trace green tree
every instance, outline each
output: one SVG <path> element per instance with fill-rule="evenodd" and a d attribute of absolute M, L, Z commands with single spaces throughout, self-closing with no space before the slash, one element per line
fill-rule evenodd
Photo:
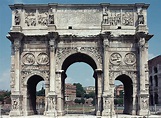
<path fill-rule="evenodd" d="M 39 92 L 38 90 L 36 94 L 38 96 L 45 96 L 45 90 L 43 86 L 42 88 Z"/>
<path fill-rule="evenodd" d="M 81 84 L 79 83 L 74 83 L 73 85 L 77 86 L 76 87 L 76 96 L 78 97 L 82 97 L 83 98 L 84 97 L 86 92 L 85 91 Z"/>

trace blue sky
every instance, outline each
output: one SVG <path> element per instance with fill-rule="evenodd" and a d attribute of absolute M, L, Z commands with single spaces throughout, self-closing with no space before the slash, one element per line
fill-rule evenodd
<path fill-rule="evenodd" d="M 161 54 L 161 14 L 160 10 L 161 6 L 161 0 L 0 0 L 0 89 L 5 89 L 3 90 L 9 89 L 10 85 L 9 86 L 10 76 L 10 52 L 11 54 L 10 46 L 10 42 L 6 37 L 6 36 L 10 30 L 11 24 L 11 11 L 9 7 L 7 6 L 10 4 L 20 3 L 29 4 L 27 3 L 34 4 L 47 3 L 72 4 L 77 3 L 90 4 L 109 3 L 113 4 L 112 3 L 116 4 L 125 3 L 129 4 L 136 3 L 149 3 L 150 5 L 149 9 L 148 10 L 148 24 L 149 32 L 150 34 L 154 34 L 154 36 L 149 42 L 149 58 L 156 56 Z M 79 82 L 83 84 L 83 86 L 90 85 L 94 85 L 94 80 L 92 77 L 93 72 L 92 68 L 88 65 L 83 63 L 72 64 L 68 69 L 67 72 L 68 77 L 67 82 Z M 80 70 L 84 71 L 83 74 L 79 74 Z"/>

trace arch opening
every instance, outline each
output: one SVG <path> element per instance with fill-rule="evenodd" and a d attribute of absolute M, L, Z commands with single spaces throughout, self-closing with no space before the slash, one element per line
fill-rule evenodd
<path fill-rule="evenodd" d="M 43 80 L 44 82 L 44 80 L 41 76 L 37 75 L 34 75 L 30 77 L 27 82 L 27 94 L 28 96 L 27 100 L 28 98 L 27 102 L 28 100 L 29 109 L 31 113 L 32 114 L 36 115 L 37 114 L 41 114 L 40 111 L 40 107 L 39 109 L 38 102 L 39 102 L 38 100 L 37 93 L 38 95 L 37 88 L 38 83 L 40 83 L 41 81 L 41 84 Z M 41 102 L 45 103 L 44 102 L 44 100 L 43 97 L 45 96 L 45 92 L 44 95 L 41 100 Z M 42 87 L 42 89 L 41 87 L 42 91 L 46 90 Z"/>
<path fill-rule="evenodd" d="M 80 53 L 76 53 L 76 54 L 71 55 L 65 59 L 65 60 L 62 66 L 62 70 L 64 70 L 66 76 L 64 76 L 62 80 L 63 86 L 64 105 L 64 111 L 65 109 L 66 113 L 73 114 L 79 113 L 80 114 L 95 114 L 95 110 L 94 110 L 91 112 L 92 109 L 95 109 L 95 99 L 97 88 L 97 76 L 94 70 L 98 69 L 97 68 L 95 61 L 89 56 L 85 54 Z M 82 86 L 83 90 L 80 92 L 84 92 L 83 94 L 79 95 L 79 92 L 76 92 L 77 90 L 75 91 L 75 99 L 69 97 L 71 96 L 66 94 L 69 93 L 69 89 L 72 89 L 71 85 L 73 85 L 74 84 L 76 90 L 77 88 L 77 86 Z M 86 90 L 90 88 L 86 88 L 88 87 L 92 87 L 89 89 L 92 89 L 91 92 L 90 92 Z M 89 97 L 89 93 L 92 97 L 93 98 L 87 98 Z M 70 99 L 74 100 L 71 102 Z M 88 107 L 88 111 L 87 109 Z"/>
<path fill-rule="evenodd" d="M 122 110 L 123 114 L 131 114 L 132 110 L 133 102 L 133 96 L 132 98 L 133 92 L 133 84 L 131 78 L 128 76 L 123 74 L 123 75 L 118 76 L 115 80 L 116 82 L 116 80 L 121 82 L 123 84 L 120 84 L 120 86 L 122 90 L 120 92 L 122 99 L 122 103 L 123 105 L 121 109 L 123 110 L 123 112 Z"/>

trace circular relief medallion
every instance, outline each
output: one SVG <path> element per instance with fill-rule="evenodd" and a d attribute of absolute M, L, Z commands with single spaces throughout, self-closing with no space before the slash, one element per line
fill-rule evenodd
<path fill-rule="evenodd" d="M 113 53 L 110 58 L 110 62 L 115 65 L 119 65 L 121 62 L 122 58 L 120 54 L 118 53 Z"/>
<path fill-rule="evenodd" d="M 23 58 L 23 63 L 26 65 L 31 65 L 35 63 L 35 58 L 33 54 L 32 53 L 28 53 L 24 55 Z"/>
<path fill-rule="evenodd" d="M 45 53 L 40 53 L 37 58 L 37 62 L 40 64 L 47 64 L 49 62 L 49 58 L 47 54 Z"/>
<path fill-rule="evenodd" d="M 134 53 L 128 53 L 125 55 L 124 62 L 129 65 L 133 65 L 136 61 L 136 57 Z"/>

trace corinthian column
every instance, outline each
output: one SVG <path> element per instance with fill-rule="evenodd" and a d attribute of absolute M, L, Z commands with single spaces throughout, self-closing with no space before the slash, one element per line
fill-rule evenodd
<path fill-rule="evenodd" d="M 109 37 L 110 33 L 109 32 L 105 34 L 104 37 L 103 41 L 104 51 L 103 64 L 104 68 L 103 66 L 104 81 L 104 87 L 103 96 L 107 96 L 107 95 L 109 91 Z"/>
<path fill-rule="evenodd" d="M 10 32 L 10 37 L 7 38 L 11 38 L 9 39 L 13 40 L 13 46 L 14 52 L 13 50 L 14 56 L 13 58 L 14 62 L 14 77 L 13 75 L 14 79 L 14 85 L 13 90 L 14 88 L 13 92 L 19 94 L 20 92 L 20 83 L 21 85 L 20 78 L 20 55 L 21 41 L 23 37 L 23 34 L 22 33 L 14 32 Z"/>
<path fill-rule="evenodd" d="M 138 44 L 139 46 L 139 65 L 140 69 L 139 67 L 140 77 L 140 92 L 142 93 L 143 92 L 144 94 L 145 90 L 145 64 L 147 60 L 146 59 L 145 44 L 145 38 L 144 37 L 140 37 L 139 40 Z"/>
<path fill-rule="evenodd" d="M 50 53 L 50 86 L 49 90 L 50 88 L 50 93 L 56 94 L 55 93 L 56 90 L 54 89 L 56 89 L 55 86 L 56 81 L 55 76 L 55 72 L 56 60 L 55 56 L 56 48 L 56 43 L 57 33 L 53 32 L 49 32 L 48 34 L 50 41 L 49 39 Z"/>
<path fill-rule="evenodd" d="M 147 68 L 147 60 L 148 62 L 147 57 L 148 55 L 146 47 L 147 39 L 145 39 L 149 36 L 146 34 L 141 32 L 137 34 L 138 38 L 139 54 L 139 70 L 140 74 L 139 72 L 140 88 L 140 94 L 138 94 L 138 104 L 139 106 L 138 115 L 146 115 L 148 113 L 149 109 L 149 94 L 148 92 L 150 91 L 146 90 L 146 86 L 145 86 L 147 78 L 146 75 L 148 73 Z"/>
<path fill-rule="evenodd" d="M 12 73 L 14 73 L 13 77 L 11 81 L 12 83 L 13 81 L 13 88 L 11 89 L 14 89 L 10 92 L 12 92 L 11 95 L 11 100 L 12 108 L 10 112 L 10 116 L 22 116 L 22 98 L 20 84 L 21 86 L 20 71 L 21 73 L 20 66 L 20 62 L 21 58 L 20 60 L 21 48 L 21 41 L 23 37 L 23 34 L 22 33 L 14 32 L 10 32 L 9 34 L 11 35 L 8 37 L 11 41 L 12 39 L 13 45 L 12 43 L 13 47 L 13 54 L 12 58 L 14 62 Z"/>

